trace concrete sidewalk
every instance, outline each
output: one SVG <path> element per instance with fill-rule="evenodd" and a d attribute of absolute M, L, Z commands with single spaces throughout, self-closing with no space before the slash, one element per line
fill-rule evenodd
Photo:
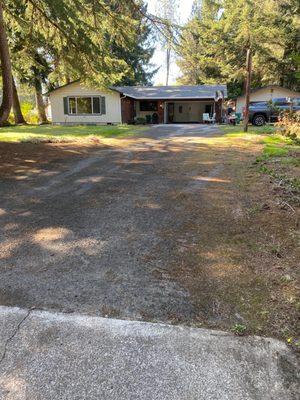
<path fill-rule="evenodd" d="M 65 314 L 5 307 L 0 307 L 0 341 L 1 345 L 0 384 L 0 398 L 7 400 L 51 400 L 77 399 L 118 400 L 133 399 L 158 400 L 224 399 L 237 400 L 258 399 L 263 400 L 273 399 L 288 400 L 297 398 L 296 376 L 297 366 L 296 358 L 284 343 L 276 340 L 253 337 L 239 338 L 224 332 L 141 322 L 134 322 L 71 314 Z"/>

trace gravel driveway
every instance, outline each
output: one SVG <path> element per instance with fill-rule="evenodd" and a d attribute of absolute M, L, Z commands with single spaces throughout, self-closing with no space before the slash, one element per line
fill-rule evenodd
<path fill-rule="evenodd" d="M 223 166 L 217 163 L 205 164 L 195 162 L 195 157 L 201 157 L 201 145 L 193 142 L 195 138 L 207 138 L 218 132 L 213 126 L 175 125 L 171 126 L 155 126 L 136 139 L 130 141 L 120 140 L 120 146 L 93 149 L 82 158 L 70 159 L 61 164 L 50 163 L 37 174 L 26 173 L 25 179 L 15 180 L 6 179 L 1 182 L 1 200 L 0 204 L 1 234 L 0 264 L 1 268 L 0 297 L 1 304 L 80 312 L 126 318 L 154 320 L 168 320 L 184 318 L 193 318 L 195 311 L 187 289 L 172 277 L 172 261 L 176 260 L 178 250 L 183 249 L 189 238 L 181 234 L 182 227 L 191 220 L 191 216 L 176 197 L 185 196 L 195 199 L 195 190 L 205 189 L 208 180 L 195 180 L 194 175 L 216 176 Z M 197 200 L 201 202 L 200 192 Z"/>

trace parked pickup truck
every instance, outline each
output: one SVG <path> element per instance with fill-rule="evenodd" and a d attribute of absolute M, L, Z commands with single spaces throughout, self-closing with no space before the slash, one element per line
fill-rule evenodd
<path fill-rule="evenodd" d="M 300 98 L 286 99 L 288 98 L 274 98 L 272 103 L 264 101 L 258 102 L 251 102 L 249 106 L 249 122 L 256 126 L 261 126 L 268 122 L 276 122 L 280 113 L 291 109 L 294 110 L 300 110 Z"/>

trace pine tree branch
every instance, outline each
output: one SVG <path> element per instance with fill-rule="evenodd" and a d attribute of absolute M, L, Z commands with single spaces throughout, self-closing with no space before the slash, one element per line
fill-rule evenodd
<path fill-rule="evenodd" d="M 78 47 L 77 44 L 68 34 L 57 22 L 52 20 L 42 8 L 38 5 L 36 3 L 34 0 L 28 0 L 29 3 L 38 10 L 47 21 L 63 34 L 64 37 L 76 48 Z"/>
<path fill-rule="evenodd" d="M 165 32 L 161 27 L 161 26 L 166 27 L 170 29 L 171 27 L 175 27 L 179 29 L 182 29 L 182 27 L 176 24 L 171 23 L 167 20 L 146 12 L 139 6 L 136 4 L 134 0 L 129 0 L 132 5 L 137 12 L 138 12 L 152 24 L 155 28 L 166 40 L 170 45 L 175 53 L 178 53 L 177 46 L 178 48 L 179 44 L 175 39 L 173 35 L 168 36 Z"/>

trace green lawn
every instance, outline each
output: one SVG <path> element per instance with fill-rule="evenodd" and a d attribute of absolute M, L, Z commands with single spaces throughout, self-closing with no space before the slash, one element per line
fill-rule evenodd
<path fill-rule="evenodd" d="M 275 132 L 275 127 L 271 125 L 261 126 L 263 127 L 257 127 L 250 125 L 248 128 L 248 133 L 243 132 L 243 124 L 240 124 L 235 126 L 231 125 L 221 125 L 220 127 L 226 134 L 226 136 L 231 137 L 242 137 L 248 134 L 251 135 L 255 134 L 256 135 L 271 134 Z"/>
<path fill-rule="evenodd" d="M 4 127 L 0 128 L 0 142 L 24 142 L 49 140 L 54 141 L 68 141 L 77 140 L 82 138 L 95 137 L 101 138 L 118 136 L 116 137 L 121 137 L 133 135 L 141 131 L 144 128 L 140 126 L 127 125 L 118 125 L 112 126 L 108 125 L 102 126 L 60 126 L 44 125 L 40 126 L 36 125 L 14 126 Z"/>
<path fill-rule="evenodd" d="M 247 134 L 243 130 L 243 125 L 233 126 L 228 125 L 226 126 L 221 126 L 221 129 L 227 134 L 224 136 L 231 138 L 244 138 L 245 140 L 249 140 L 254 139 L 259 143 L 264 144 L 263 152 L 264 156 L 271 156 L 269 157 L 278 156 L 284 156 L 288 154 L 295 144 L 292 140 L 275 132 L 275 126 L 269 126 L 257 127 L 249 125 Z"/>
<path fill-rule="evenodd" d="M 243 126 L 228 126 L 221 126 L 221 129 L 226 133 L 224 137 L 244 139 L 244 140 L 249 142 L 249 144 L 255 142 L 263 145 L 261 155 L 256 158 L 255 163 L 257 165 L 260 172 L 271 176 L 273 180 L 280 184 L 291 197 L 292 202 L 293 201 L 292 197 L 299 198 L 300 190 L 299 169 L 300 165 L 300 147 L 298 143 L 289 138 L 275 132 L 275 128 L 271 126 L 258 127 L 250 126 L 247 133 L 243 132 Z"/>

